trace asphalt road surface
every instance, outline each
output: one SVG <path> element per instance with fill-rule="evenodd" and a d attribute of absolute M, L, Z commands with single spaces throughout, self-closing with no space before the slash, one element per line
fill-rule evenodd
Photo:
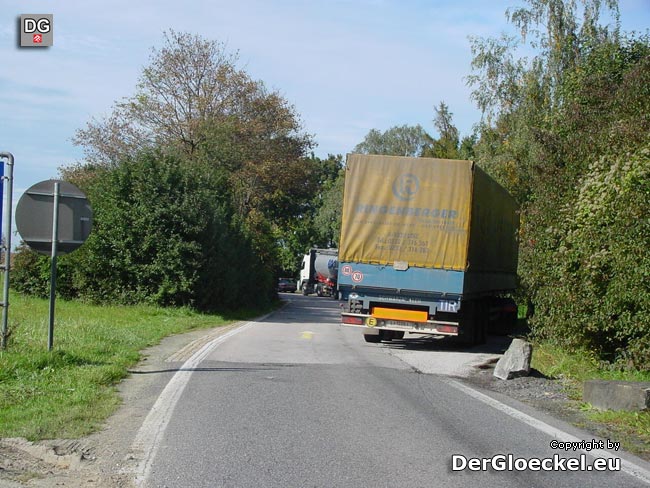
<path fill-rule="evenodd" d="M 633 464 L 623 460 L 623 471 L 561 471 L 581 455 L 588 466 L 604 451 L 585 455 L 583 451 L 564 451 L 550 446 L 559 436 L 544 423 L 537 425 L 534 411 L 519 415 L 517 409 L 504 406 L 448 377 L 420 372 L 387 346 L 365 343 L 359 330 L 339 326 L 339 303 L 331 299 L 283 294 L 289 304 L 264 320 L 244 327 L 218 343 L 191 368 L 163 423 L 159 423 L 155 446 L 139 485 L 151 487 L 460 487 L 627 487 L 648 486 Z M 466 459 L 468 464 L 495 456 L 495 468 L 486 471 L 458 470 Z M 513 469 L 532 459 L 530 469 Z M 618 454 L 610 449 L 612 461 L 614 469 Z M 587 433 L 575 439 L 592 440 Z"/>

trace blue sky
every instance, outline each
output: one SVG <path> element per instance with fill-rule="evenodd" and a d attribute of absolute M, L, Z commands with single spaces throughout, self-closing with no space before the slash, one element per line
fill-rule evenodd
<path fill-rule="evenodd" d="M 226 42 L 229 49 L 240 53 L 240 64 L 251 76 L 280 91 L 294 106 L 303 119 L 305 131 L 315 135 L 317 156 L 348 153 L 372 127 L 383 130 L 395 125 L 420 124 L 433 135 L 433 107 L 443 99 L 449 106 L 462 135 L 467 135 L 480 117 L 464 80 L 470 72 L 471 51 L 467 36 L 497 36 L 507 29 L 505 9 L 522 4 L 521 0 L 401 0 L 257 0 L 219 1 L 120 0 L 101 2 L 70 0 L 0 0 L 0 151 L 11 151 L 15 157 L 14 204 L 33 183 L 57 176 L 57 168 L 82 159 L 82 152 L 69 139 L 90 119 L 108 114 L 114 102 L 133 93 L 139 74 L 148 61 L 151 47 L 161 45 L 163 31 L 171 28 Z M 17 48 L 18 16 L 27 13 L 50 13 L 54 15 L 54 47 L 48 48 Z M 650 24 L 650 0 L 620 0 L 622 30 L 646 31 Z"/>

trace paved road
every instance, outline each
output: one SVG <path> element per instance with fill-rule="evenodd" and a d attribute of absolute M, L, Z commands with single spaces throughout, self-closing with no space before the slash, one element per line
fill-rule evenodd
<path fill-rule="evenodd" d="M 579 456 L 550 448 L 553 436 L 530 420 L 486 402 L 448 378 L 419 372 L 387 347 L 365 343 L 359 331 L 339 326 L 339 303 L 329 299 L 286 294 L 288 305 L 263 321 L 248 326 L 220 343 L 195 367 L 161 435 L 143 485 L 151 487 L 452 487 L 470 486 L 499 487 L 627 487 L 646 486 L 642 480 L 626 473 L 510 471 L 452 471 L 452 454 L 478 459 L 511 453 L 515 458 L 550 458 L 558 454 L 563 458 Z"/>

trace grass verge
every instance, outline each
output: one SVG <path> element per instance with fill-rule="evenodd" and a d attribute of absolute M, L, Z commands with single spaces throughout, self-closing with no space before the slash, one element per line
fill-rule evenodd
<path fill-rule="evenodd" d="M 554 378 L 562 378 L 565 383 L 567 392 L 572 399 L 582 401 L 584 381 L 595 379 L 604 380 L 639 381 L 650 382 L 650 373 L 635 371 L 620 371 L 603 368 L 595 357 L 587 352 L 568 352 L 558 347 L 543 343 L 534 345 L 533 359 L 531 366 L 545 375 Z M 634 453 L 647 455 L 650 451 L 650 412 L 602 411 L 593 407 L 587 403 L 582 403 L 581 408 L 589 420 L 605 427 L 609 433 L 622 442 L 622 446 L 627 450 Z"/>
<path fill-rule="evenodd" d="M 261 312 L 254 312 L 225 315 L 202 314 L 186 309 L 161 308 L 153 306 L 100 306 L 57 300 L 53 351 L 47 352 L 48 320 L 48 301 L 12 293 L 10 300 L 9 326 L 11 334 L 6 351 L 0 351 L 0 437 L 24 437 L 30 440 L 58 438 L 76 438 L 93 432 L 121 403 L 114 386 L 127 375 L 127 369 L 139 360 L 141 350 L 157 343 L 166 336 L 195 329 L 222 326 L 232 322 L 251 318 Z"/>

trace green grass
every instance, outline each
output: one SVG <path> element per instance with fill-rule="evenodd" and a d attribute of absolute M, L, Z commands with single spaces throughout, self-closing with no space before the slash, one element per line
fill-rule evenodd
<path fill-rule="evenodd" d="M 74 438 L 92 433 L 121 403 L 114 386 L 127 375 L 127 369 L 139 360 L 141 350 L 157 343 L 166 336 L 200 328 L 210 328 L 253 317 L 254 312 L 226 316 L 201 314 L 185 309 L 162 308 L 151 306 L 98 306 L 75 302 L 57 300 L 53 351 L 47 352 L 48 324 L 48 301 L 12 293 L 10 297 L 9 320 L 10 335 L 7 349 L 0 352 L 0 437 L 24 437 L 30 440 L 53 438 Z"/>
<path fill-rule="evenodd" d="M 572 399 L 582 401 L 583 389 L 583 383 L 588 380 L 613 380 L 650 382 L 650 372 L 612 370 L 604 367 L 589 352 L 569 352 L 558 347 L 547 344 L 534 344 L 532 367 L 549 377 L 556 378 L 562 378 L 565 382 L 567 392 Z M 595 422 L 605 427 L 616 439 L 611 440 L 620 441 L 625 449 L 638 454 L 650 455 L 650 412 L 601 411 L 584 402 L 581 407 L 590 421 Z"/>

